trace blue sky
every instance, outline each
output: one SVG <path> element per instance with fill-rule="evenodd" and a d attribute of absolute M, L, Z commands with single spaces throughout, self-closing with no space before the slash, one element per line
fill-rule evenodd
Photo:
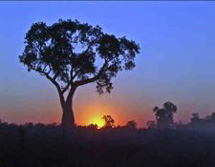
<path fill-rule="evenodd" d="M 22 53 L 25 34 L 29 29 L 32 23 L 43 21 L 50 25 L 60 19 L 77 19 L 81 22 L 86 22 L 93 25 L 98 25 L 102 27 L 104 32 L 114 34 L 119 37 L 124 36 L 137 42 L 141 47 L 141 51 L 136 60 L 137 67 L 132 71 L 120 73 L 114 80 L 114 91 L 110 94 L 106 94 L 101 96 L 96 94 L 93 84 L 81 88 L 76 92 L 75 99 L 75 114 L 77 122 L 82 124 L 86 124 L 86 112 L 94 114 L 112 114 L 116 119 L 116 123 L 122 124 L 129 120 L 137 120 L 140 126 L 144 126 L 146 121 L 154 119 L 152 110 L 155 105 L 161 106 L 165 101 L 173 101 L 178 107 L 178 112 L 176 115 L 176 120 L 189 121 L 192 112 L 199 112 L 201 117 L 215 111 L 215 91 L 214 87 L 215 83 L 215 2 L 104 2 L 0 2 L 0 76 L 0 119 L 6 121 L 20 123 L 32 121 L 35 122 L 49 122 L 60 121 L 61 111 L 57 93 L 53 85 L 44 78 L 35 73 L 28 73 L 25 67 L 19 63 L 18 55 Z"/>

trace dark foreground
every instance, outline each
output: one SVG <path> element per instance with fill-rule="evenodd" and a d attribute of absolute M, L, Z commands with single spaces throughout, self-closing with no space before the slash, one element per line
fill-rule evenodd
<path fill-rule="evenodd" d="M 116 129 L 97 130 L 93 129 L 79 128 L 67 130 L 63 130 L 59 127 L 55 126 L 45 126 L 41 125 L 33 126 L 27 126 L 3 125 L 0 125 L 0 167 L 215 167 L 215 130 L 193 130 L 189 129 L 169 130 L 147 130 L 125 129 L 120 128 Z"/>

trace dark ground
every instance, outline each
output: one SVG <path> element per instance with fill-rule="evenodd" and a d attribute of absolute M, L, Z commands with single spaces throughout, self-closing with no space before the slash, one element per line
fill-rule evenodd
<path fill-rule="evenodd" d="M 215 130 L 197 130 L 185 129 L 163 130 L 149 130 L 125 129 L 121 128 L 101 130 L 82 128 L 64 130 L 57 126 L 32 125 L 20 126 L 4 124 L 0 124 L 0 167 L 215 167 Z"/>

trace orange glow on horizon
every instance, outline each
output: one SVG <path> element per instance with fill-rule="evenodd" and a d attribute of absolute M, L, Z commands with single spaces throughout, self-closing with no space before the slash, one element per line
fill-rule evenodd
<path fill-rule="evenodd" d="M 95 116 L 90 117 L 87 123 L 88 125 L 91 124 L 95 124 L 99 127 L 97 128 L 101 128 L 105 125 L 105 121 L 101 118 L 102 116 L 97 115 Z"/>
<path fill-rule="evenodd" d="M 86 126 L 92 124 L 97 124 L 100 129 L 105 123 L 103 119 L 100 119 L 105 115 L 110 115 L 115 121 L 115 126 L 119 126 L 117 125 L 124 126 L 128 121 L 132 120 L 136 121 L 138 125 L 136 126 L 141 127 L 146 127 L 145 123 L 149 120 L 154 120 L 154 116 L 152 112 L 145 112 L 139 113 L 137 109 L 133 108 L 132 110 L 129 110 L 125 107 L 123 107 L 112 104 L 102 102 L 98 103 L 96 102 L 90 103 L 86 103 L 86 105 L 80 105 L 75 108 L 75 110 L 76 124 Z"/>
<path fill-rule="evenodd" d="M 117 123 L 118 117 L 117 118 L 116 113 L 111 112 L 114 111 L 111 106 L 106 105 L 102 104 L 98 104 L 94 103 L 89 105 L 83 106 L 79 109 L 83 112 L 81 112 L 77 114 L 77 120 L 78 124 L 83 125 L 97 124 L 99 129 L 105 125 L 105 121 L 102 119 L 103 115 L 111 115 Z"/>

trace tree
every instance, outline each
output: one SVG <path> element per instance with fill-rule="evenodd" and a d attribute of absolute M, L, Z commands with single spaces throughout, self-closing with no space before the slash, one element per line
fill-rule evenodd
<path fill-rule="evenodd" d="M 109 115 L 105 115 L 101 118 L 104 119 L 105 123 L 105 126 L 103 127 L 108 128 L 112 128 L 114 126 L 115 120 Z"/>
<path fill-rule="evenodd" d="M 156 120 L 157 120 L 157 124 L 158 128 L 169 128 L 172 124 L 173 126 L 173 115 L 177 110 L 176 104 L 175 106 L 174 104 L 170 102 L 166 102 L 165 104 L 164 102 L 163 108 L 161 108 L 155 107 L 153 111 L 155 112 Z"/>
<path fill-rule="evenodd" d="M 206 118 L 201 118 L 199 117 L 199 113 L 193 113 L 191 119 L 190 125 L 193 126 L 200 128 L 201 127 L 208 127 L 208 129 L 211 125 L 213 127 L 215 123 L 215 113 L 212 113 L 211 115 L 204 117 Z"/>
<path fill-rule="evenodd" d="M 86 128 L 93 129 L 98 129 L 98 125 L 96 124 L 90 124 L 86 126 L 88 127 Z"/>
<path fill-rule="evenodd" d="M 207 120 L 210 122 L 215 122 L 215 113 L 210 114 L 212 115 L 206 117 L 206 121 Z"/>
<path fill-rule="evenodd" d="M 191 119 L 191 124 L 198 124 L 200 122 L 199 113 L 193 113 Z"/>
<path fill-rule="evenodd" d="M 148 129 L 155 129 L 156 128 L 156 124 L 155 121 L 147 121 L 147 125 Z"/>
<path fill-rule="evenodd" d="M 125 126 L 126 128 L 131 129 L 136 129 L 137 125 L 137 123 L 133 120 L 129 121 L 128 121 Z"/>
<path fill-rule="evenodd" d="M 61 125 L 66 126 L 75 126 L 75 122 L 73 108 L 73 100 L 74 94 L 78 87 L 94 82 L 96 83 L 96 88 L 99 93 L 104 93 L 105 89 L 109 94 L 113 87 L 111 79 L 116 76 L 118 72 L 124 69 L 129 70 L 133 69 L 135 65 L 134 59 L 139 52 L 140 48 L 134 41 L 126 39 L 126 37 L 117 38 L 116 36 L 108 34 L 102 32 L 102 29 L 98 26 L 92 26 L 88 24 L 82 23 L 76 20 L 75 21 L 69 20 L 59 20 L 58 22 L 49 26 L 43 22 L 39 22 L 32 25 L 25 38 L 25 47 L 23 53 L 19 56 L 20 62 L 27 66 L 28 70 L 29 71 L 33 70 L 46 77 L 57 89 L 60 100 L 61 107 L 63 112 Z"/>

